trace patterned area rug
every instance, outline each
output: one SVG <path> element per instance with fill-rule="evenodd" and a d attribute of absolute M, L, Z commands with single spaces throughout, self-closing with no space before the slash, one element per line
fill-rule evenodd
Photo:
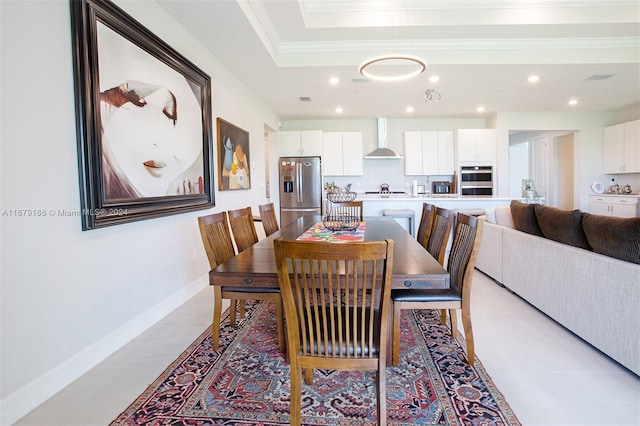
<path fill-rule="evenodd" d="M 219 351 L 211 350 L 211 332 L 209 328 L 143 393 L 110 425 L 165 425 L 169 424 L 198 425 L 230 424 L 255 425 L 289 425 L 289 365 L 278 349 L 274 307 L 271 303 L 247 302 L 247 316 L 234 328 L 229 325 L 226 312 L 222 322 Z M 473 368 L 465 363 L 463 340 L 452 339 L 447 328 L 439 324 L 439 312 L 435 310 L 403 311 L 400 366 L 387 368 L 387 406 L 388 424 L 401 425 L 520 425 L 519 421 L 478 360 Z M 376 423 L 375 372 L 346 372 L 314 369 L 313 386 L 302 385 L 302 422 L 309 425 L 368 425 Z"/>

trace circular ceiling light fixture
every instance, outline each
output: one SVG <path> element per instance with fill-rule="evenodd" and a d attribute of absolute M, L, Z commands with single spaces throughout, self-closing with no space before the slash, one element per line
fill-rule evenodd
<path fill-rule="evenodd" d="M 360 74 L 369 79 L 388 82 L 406 80 L 417 76 L 426 70 L 427 66 L 425 61 L 417 57 L 406 55 L 395 54 L 375 57 L 368 60 L 361 64 L 359 68 Z"/>

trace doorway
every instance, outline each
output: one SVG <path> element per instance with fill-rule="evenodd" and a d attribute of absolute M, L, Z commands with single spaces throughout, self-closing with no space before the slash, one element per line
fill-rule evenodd
<path fill-rule="evenodd" d="M 539 196 L 544 204 L 563 209 L 570 210 L 574 208 L 574 140 L 576 135 L 574 131 L 540 130 L 509 131 L 509 180 L 510 196 L 517 199 L 522 197 L 522 179 L 532 179 Z"/>

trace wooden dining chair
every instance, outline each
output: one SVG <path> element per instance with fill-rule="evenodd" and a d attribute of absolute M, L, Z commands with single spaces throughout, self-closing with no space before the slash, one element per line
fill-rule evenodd
<path fill-rule="evenodd" d="M 267 203 L 269 204 L 259 205 L 259 212 L 261 220 L 266 236 L 268 236 L 279 230 L 279 227 L 273 203 Z"/>
<path fill-rule="evenodd" d="M 447 268 L 450 274 L 450 288 L 439 290 L 417 290 L 405 289 L 392 291 L 393 310 L 392 341 L 392 365 L 397 366 L 399 362 L 400 344 L 400 333 L 401 311 L 405 309 L 432 309 L 449 310 L 451 333 L 454 338 L 457 333 L 457 315 L 455 310 L 461 309 L 467 349 L 467 360 L 470 365 L 474 364 L 475 354 L 470 308 L 471 298 L 471 288 L 475 264 L 482 236 L 483 220 L 476 217 L 458 213 L 456 223 L 456 228 L 448 261 Z"/>
<path fill-rule="evenodd" d="M 423 203 L 422 210 L 421 218 L 416 237 L 416 239 L 422 246 L 426 248 L 431 233 L 431 229 L 433 222 L 433 213 L 435 213 L 435 205 L 428 203 Z"/>
<path fill-rule="evenodd" d="M 331 216 L 337 218 L 346 216 L 355 218 L 359 218 L 360 222 L 364 221 L 363 220 L 363 201 L 350 201 L 352 202 L 336 203 L 333 204 L 331 210 Z"/>
<path fill-rule="evenodd" d="M 291 380 L 290 413 L 290 425 L 299 425 L 301 421 L 302 370 L 305 369 L 304 378 L 307 385 L 312 385 L 313 368 L 336 370 L 377 370 L 377 392 L 378 424 L 386 425 L 386 396 L 385 377 L 387 345 L 389 332 L 390 296 L 393 265 L 394 241 L 347 242 L 343 244 L 303 241 L 287 241 L 280 238 L 274 241 L 274 246 L 279 280 L 285 312 Z"/>
<path fill-rule="evenodd" d="M 258 242 L 258 238 L 253 219 L 253 215 L 251 207 L 247 207 L 228 211 L 229 222 L 232 230 L 235 243 L 238 253 L 242 252 L 247 248 Z M 245 306 L 244 299 L 241 298 L 239 308 L 241 318 L 245 318 Z"/>
<path fill-rule="evenodd" d="M 435 211 L 433 214 L 432 223 L 426 247 L 427 251 L 443 266 L 446 253 L 447 244 L 451 234 L 453 215 L 451 211 L 447 209 L 435 206 Z"/>
<path fill-rule="evenodd" d="M 447 245 L 451 234 L 453 219 L 453 215 L 452 211 L 444 208 L 438 207 L 434 205 L 431 209 L 428 228 L 424 242 L 424 246 L 431 255 L 443 266 L 445 261 Z M 441 312 L 441 323 L 446 325 L 447 311 L 443 309 Z"/>
<path fill-rule="evenodd" d="M 230 299 L 230 324 L 235 327 L 236 319 L 237 300 L 270 300 L 276 304 L 277 325 L 280 350 L 284 353 L 285 348 L 282 304 L 279 289 L 238 287 L 232 286 L 214 286 L 214 300 L 212 330 L 212 348 L 217 351 L 219 347 L 219 336 L 223 299 Z M 232 258 L 235 254 L 227 217 L 227 211 L 203 216 L 198 218 L 200 233 L 208 260 L 212 269 Z"/>

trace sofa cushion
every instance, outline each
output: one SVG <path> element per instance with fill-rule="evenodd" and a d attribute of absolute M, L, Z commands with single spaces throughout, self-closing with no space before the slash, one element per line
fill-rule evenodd
<path fill-rule="evenodd" d="M 640 264 L 640 217 L 630 218 L 621 218 L 583 213 L 583 228 L 588 241 L 594 252 L 627 261 Z"/>
<path fill-rule="evenodd" d="M 510 206 L 505 205 L 503 206 L 497 206 L 495 209 L 495 223 L 499 225 L 515 229 L 515 227 L 511 213 Z"/>
<path fill-rule="evenodd" d="M 543 237 L 543 234 L 538 224 L 535 212 L 535 204 L 526 204 L 516 200 L 513 200 L 510 205 L 510 209 L 514 225 L 517 230 L 534 235 Z"/>
<path fill-rule="evenodd" d="M 538 204 L 534 208 L 538 224 L 542 232 L 544 237 L 558 242 L 589 250 L 591 249 L 583 229 L 582 222 L 582 212 L 578 209 L 570 211 Z"/>

